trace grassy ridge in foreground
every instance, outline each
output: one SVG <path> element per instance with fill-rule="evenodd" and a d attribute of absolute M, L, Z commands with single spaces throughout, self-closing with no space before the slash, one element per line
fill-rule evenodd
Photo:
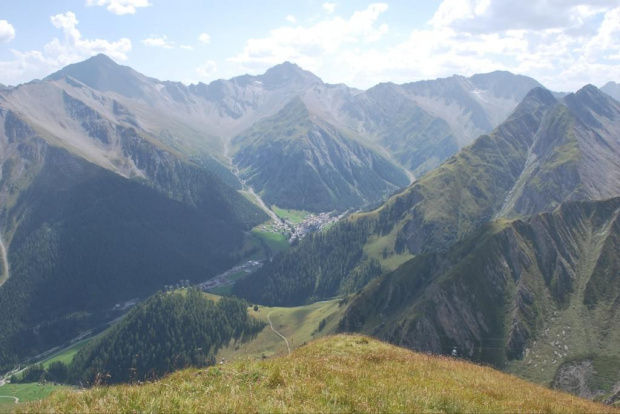
<path fill-rule="evenodd" d="M 435 411 L 440 412 L 596 412 L 619 413 L 619 410 L 541 387 L 491 369 L 451 359 L 419 354 L 361 336 L 344 336 L 340 335 L 318 340 L 305 347 L 299 348 L 289 357 L 253 362 L 244 362 L 202 369 L 190 369 L 173 374 L 159 382 L 136 386 L 99 387 L 82 393 L 68 392 L 58 393 L 46 400 L 21 407 L 19 411 L 27 413 L 56 412 L 106 413 L 153 412 L 399 412 Z"/>

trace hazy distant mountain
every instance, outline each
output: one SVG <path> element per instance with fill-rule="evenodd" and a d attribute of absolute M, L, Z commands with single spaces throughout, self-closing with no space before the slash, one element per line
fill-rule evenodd
<path fill-rule="evenodd" d="M 239 148 L 232 159 L 241 170 L 241 175 L 262 197 L 268 204 L 288 208 L 321 211 L 344 210 L 377 201 L 398 189 L 407 186 L 410 182 L 405 172 L 380 155 L 366 147 L 360 142 L 360 138 L 350 131 L 340 130 L 311 113 L 301 98 L 295 98 L 277 114 L 258 122 L 251 128 L 233 140 L 233 145 Z"/>
<path fill-rule="evenodd" d="M 153 133 L 152 126 L 162 129 L 162 121 L 173 118 L 210 136 L 203 139 L 209 142 L 211 155 L 222 156 L 225 151 L 223 142 L 245 130 L 258 120 L 274 115 L 295 97 L 299 96 L 316 115 L 335 125 L 353 130 L 360 136 L 383 147 L 404 166 L 419 175 L 431 169 L 482 133 L 489 132 L 507 117 L 529 90 L 541 85 L 533 79 L 504 72 L 496 72 L 465 78 L 460 76 L 401 85 L 381 84 L 364 92 L 341 85 L 327 85 L 311 73 L 287 62 L 269 69 L 265 74 L 257 76 L 244 75 L 228 80 L 218 80 L 206 85 L 201 83 L 189 86 L 174 82 L 163 82 L 143 76 L 129 68 L 117 65 L 107 57 L 100 55 L 83 62 L 70 66 L 47 78 L 54 80 L 68 76 L 100 91 L 113 91 L 123 96 L 123 103 L 136 113 L 149 118 L 141 121 Z M 189 139 L 194 147 L 200 144 L 194 139 Z"/>
<path fill-rule="evenodd" d="M 186 86 L 177 82 L 164 82 L 139 74 L 130 68 L 118 65 L 104 55 L 98 55 L 86 61 L 69 66 L 48 77 L 43 84 L 53 81 L 74 96 L 83 84 L 118 102 L 119 111 L 131 114 L 132 122 L 160 141 L 184 154 L 193 154 L 205 159 L 219 173 L 215 160 L 227 165 L 230 155 L 228 142 L 260 120 L 276 115 L 294 98 L 300 98 L 314 116 L 348 134 L 356 135 L 359 144 L 380 151 L 418 176 L 434 168 L 480 134 L 488 132 L 504 120 L 528 91 L 539 84 L 532 79 L 502 71 L 465 78 L 461 76 L 402 85 L 382 84 L 363 92 L 343 85 L 326 85 L 315 75 L 287 62 L 269 69 L 265 74 L 256 76 L 247 75 L 209 83 Z M 273 187 L 286 186 L 275 176 L 269 176 Z M 91 100 L 87 104 L 95 109 L 105 103 Z M 118 119 L 122 114 L 111 114 Z"/>
<path fill-rule="evenodd" d="M 83 62 L 72 64 L 49 76 L 43 80 L 61 80 L 66 77 L 69 77 L 79 81 L 93 89 L 104 92 L 111 91 L 130 98 L 144 98 L 148 92 L 149 87 L 158 81 L 154 79 L 148 78 L 128 67 L 119 65 L 105 55 L 100 54 Z"/>
<path fill-rule="evenodd" d="M 541 85 L 533 79 L 504 72 L 495 72 L 466 78 L 459 76 L 400 85 L 380 84 L 350 99 L 342 108 L 352 126 L 382 145 L 400 162 L 418 176 L 432 169 L 483 133 L 487 133 L 504 121 L 530 90 Z"/>
<path fill-rule="evenodd" d="M 620 101 L 620 84 L 610 81 L 601 88 L 601 90 L 609 95 L 618 101 Z"/>

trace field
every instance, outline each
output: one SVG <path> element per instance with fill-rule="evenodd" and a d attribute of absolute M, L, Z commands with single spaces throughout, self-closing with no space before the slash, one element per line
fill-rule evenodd
<path fill-rule="evenodd" d="M 60 361 L 67 365 L 70 364 L 74 357 L 77 352 L 86 346 L 93 338 L 89 338 L 78 342 L 74 344 L 70 347 L 55 355 L 41 362 L 44 368 L 48 368 L 51 363 L 56 361 Z"/>
<path fill-rule="evenodd" d="M 99 387 L 80 393 L 63 393 L 25 407 L 24 413 L 82 412 L 86 413 L 179 412 L 189 413 L 218 412 L 234 413 L 275 412 L 285 413 L 366 412 L 503 413 L 529 412 L 534 413 L 620 413 L 620 410 L 539 386 L 495 370 L 456 359 L 420 354 L 366 337 L 354 335 L 340 335 L 320 339 L 297 349 L 289 356 L 263 360 L 244 360 L 203 369 L 189 369 L 175 373 L 157 382 L 129 386 Z"/>
<path fill-rule="evenodd" d="M 292 210 L 282 209 L 277 207 L 274 204 L 271 208 L 273 212 L 281 218 L 290 221 L 295 224 L 298 224 L 304 220 L 310 213 L 306 211 Z"/>
<path fill-rule="evenodd" d="M 286 236 L 280 233 L 275 233 L 267 231 L 262 231 L 255 229 L 251 231 L 253 235 L 261 239 L 268 247 L 271 251 L 273 255 L 289 249 L 290 247 L 288 240 Z"/>
<path fill-rule="evenodd" d="M 18 398 L 20 404 L 25 402 L 29 402 L 39 400 L 45 398 L 55 391 L 69 389 L 69 387 L 49 384 L 44 385 L 37 383 L 24 383 L 20 384 L 6 384 L 0 387 L 0 413 L 4 414 L 14 411 L 16 405 L 13 397 Z"/>
<path fill-rule="evenodd" d="M 316 303 L 306 306 L 290 308 L 278 307 L 259 307 L 258 312 L 249 307 L 249 314 L 263 321 L 268 324 L 252 342 L 232 344 L 218 353 L 218 360 L 224 358 L 228 361 L 233 360 L 256 359 L 278 355 L 284 355 L 288 353 L 285 342 L 269 327 L 268 320 L 268 315 L 271 320 L 275 329 L 287 338 L 292 349 L 300 346 L 316 338 L 335 332 L 338 322 L 346 307 L 339 305 L 340 300 L 335 299 L 328 301 Z M 325 325 L 319 333 L 318 327 L 322 320 L 325 320 Z"/>

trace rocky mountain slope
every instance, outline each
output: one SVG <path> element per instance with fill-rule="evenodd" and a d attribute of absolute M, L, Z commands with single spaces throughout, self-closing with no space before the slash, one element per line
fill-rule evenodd
<path fill-rule="evenodd" d="M 359 145 L 379 151 L 418 176 L 430 170 L 481 134 L 490 131 L 507 117 L 529 90 L 540 85 L 532 79 L 503 72 L 495 72 L 467 78 L 456 76 L 451 78 L 400 85 L 382 84 L 363 92 L 343 85 L 324 84 L 318 77 L 288 62 L 275 66 L 262 75 L 254 76 L 246 75 L 210 83 L 186 86 L 180 83 L 159 81 L 140 74 L 127 67 L 119 66 L 102 54 L 84 62 L 72 65 L 48 77 L 46 82 L 67 83 L 77 86 L 84 85 L 116 100 L 123 107 L 115 117 L 130 118 L 145 131 L 160 141 L 182 153 L 208 160 L 210 166 L 217 167 L 214 159 L 226 165 L 233 154 L 228 144 L 233 137 L 242 134 L 257 122 L 277 114 L 295 98 L 300 98 L 315 118 L 349 135 L 357 135 Z M 282 187 L 281 175 L 269 178 L 273 187 Z M 291 154 L 288 162 L 292 162 L 296 154 Z"/>
<path fill-rule="evenodd" d="M 341 323 L 341 329 L 347 331 L 362 331 L 409 348 L 447 355 L 454 347 L 465 358 L 491 363 L 542 383 L 550 384 L 563 363 L 586 360 L 606 368 L 595 381 L 590 381 L 588 397 L 611 393 L 620 383 L 620 353 L 616 346 L 620 338 L 620 279 L 616 277 L 620 245 L 620 197 L 604 201 L 566 202 L 551 213 L 542 213 L 523 220 L 498 220 L 487 225 L 478 233 L 457 244 L 447 252 L 419 255 L 393 272 L 372 282 L 351 304 Z"/>

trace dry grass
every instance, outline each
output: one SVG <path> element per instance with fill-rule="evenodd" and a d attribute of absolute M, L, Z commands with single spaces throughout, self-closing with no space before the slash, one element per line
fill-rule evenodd
<path fill-rule="evenodd" d="M 65 413 L 69 412 L 92 413 L 178 412 L 189 413 L 218 412 L 436 412 L 473 412 L 488 413 L 509 412 L 620 413 L 619 410 L 541 387 L 491 369 L 452 359 L 418 354 L 365 337 L 340 335 L 321 339 L 296 350 L 291 356 L 256 362 L 248 361 L 201 370 L 193 369 L 176 373 L 156 383 L 130 386 L 100 387 L 82 393 L 68 392 L 56 394 L 49 399 L 20 408 L 25 413 Z"/>

